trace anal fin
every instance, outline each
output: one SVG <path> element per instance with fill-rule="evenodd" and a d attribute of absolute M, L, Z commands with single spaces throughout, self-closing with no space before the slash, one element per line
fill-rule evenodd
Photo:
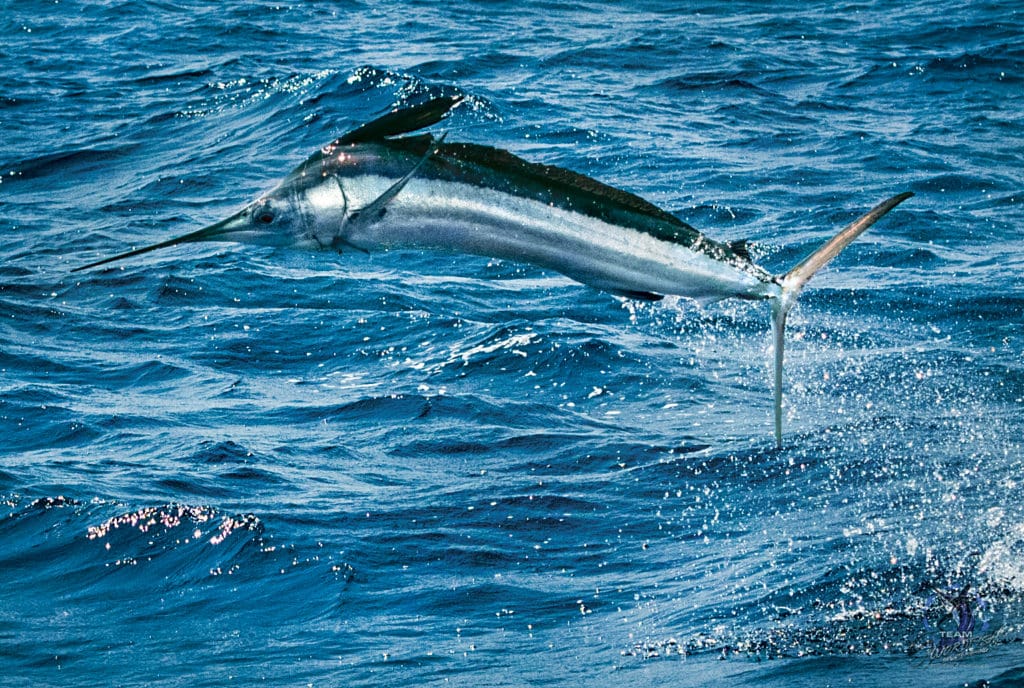
<path fill-rule="evenodd" d="M 654 302 L 662 300 L 665 296 L 656 293 L 638 290 L 612 289 L 610 293 L 627 299 Z"/>

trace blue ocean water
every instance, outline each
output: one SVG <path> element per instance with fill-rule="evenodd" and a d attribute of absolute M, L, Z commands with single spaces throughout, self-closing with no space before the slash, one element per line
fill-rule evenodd
<path fill-rule="evenodd" d="M 0 683 L 7 685 L 670 685 L 1020 685 L 1024 678 L 1024 333 L 1024 183 L 1024 13 L 1010 3 L 856 2 L 831 3 L 383 2 L 7 2 L 0 4 L 0 540 Z M 768 315 L 765 304 L 628 303 L 526 264 L 419 252 L 321 254 L 224 244 L 182 246 L 80 274 L 72 267 L 213 223 L 254 197 L 333 137 L 396 106 L 456 92 L 468 100 L 444 126 L 450 138 L 500 146 L 530 160 L 564 166 L 641 195 L 720 240 L 749 238 L 758 261 L 779 273 L 876 202 L 903 189 L 916 193 L 812 282 L 791 319 L 787 364 L 786 447 L 776 451 L 771 435 Z"/>

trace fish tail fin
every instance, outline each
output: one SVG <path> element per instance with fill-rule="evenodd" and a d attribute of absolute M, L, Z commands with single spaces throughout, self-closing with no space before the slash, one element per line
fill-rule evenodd
<path fill-rule="evenodd" d="M 774 428 L 777 447 L 782 447 L 782 394 L 785 327 L 787 316 L 795 304 L 802 289 L 811 278 L 815 274 L 860 235 L 891 210 L 914 194 L 910 192 L 904 192 L 881 202 L 864 215 L 843 229 L 790 270 L 777 278 L 782 293 L 772 299 L 771 310 L 774 351 Z"/>

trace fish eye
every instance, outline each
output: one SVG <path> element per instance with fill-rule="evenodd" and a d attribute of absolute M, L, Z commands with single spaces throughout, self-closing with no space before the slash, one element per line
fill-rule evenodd
<path fill-rule="evenodd" d="M 261 224 L 267 225 L 272 224 L 275 218 L 275 214 L 271 208 L 265 206 L 257 211 L 254 216 L 256 221 Z"/>

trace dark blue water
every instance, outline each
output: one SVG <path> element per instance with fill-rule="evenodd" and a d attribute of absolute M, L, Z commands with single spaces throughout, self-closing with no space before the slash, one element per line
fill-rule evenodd
<path fill-rule="evenodd" d="M 0 675 L 5 685 L 695 685 L 1019 685 L 1024 678 L 1024 257 L 1024 13 L 1009 3 L 691 3 L 370 3 L 14 2 L 0 4 L 0 580 Z M 759 262 L 780 273 L 879 199 L 907 189 L 916 193 L 811 283 L 790 323 L 785 449 L 776 452 L 771 436 L 768 313 L 764 304 L 626 303 L 531 266 L 437 253 L 316 254 L 225 244 L 183 246 L 72 276 L 71 267 L 212 223 L 260 193 L 323 143 L 394 106 L 459 92 L 469 100 L 446 125 L 451 139 L 496 145 L 538 162 L 562 165 L 642 195 L 721 240 L 749 238 Z"/>

